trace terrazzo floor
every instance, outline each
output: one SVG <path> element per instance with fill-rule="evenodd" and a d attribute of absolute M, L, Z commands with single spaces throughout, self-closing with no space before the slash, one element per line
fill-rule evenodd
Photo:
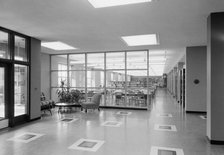
<path fill-rule="evenodd" d="M 58 114 L 56 108 L 53 116 L 45 114 L 41 119 L 30 123 L 13 128 L 5 129 L 0 131 L 0 155 L 91 155 L 95 154 L 98 155 L 176 155 L 224 155 L 224 145 L 211 145 L 206 138 L 206 119 L 202 119 L 199 114 L 186 114 L 180 104 L 175 101 L 174 100 L 165 89 L 158 89 L 150 110 L 146 111 L 142 110 L 125 110 L 101 109 L 101 111 L 89 111 L 88 113 L 80 112 L 80 110 L 74 111 L 71 113 L 66 113 Z M 162 125 L 162 128 L 169 129 L 169 125 L 172 125 L 176 127 L 176 131 L 172 132 L 165 130 L 155 130 L 155 124 Z M 124 112 L 128 112 L 128 115 L 124 115 Z"/>

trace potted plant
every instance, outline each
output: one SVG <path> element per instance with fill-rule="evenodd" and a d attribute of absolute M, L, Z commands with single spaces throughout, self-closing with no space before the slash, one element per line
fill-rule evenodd
<path fill-rule="evenodd" d="M 70 89 L 70 87 L 66 87 L 65 85 L 65 81 L 62 80 L 61 83 L 59 90 L 58 88 L 56 92 L 58 96 L 60 102 L 73 103 L 79 103 L 80 99 L 83 99 L 84 98 L 83 94 L 80 90 L 74 89 Z"/>

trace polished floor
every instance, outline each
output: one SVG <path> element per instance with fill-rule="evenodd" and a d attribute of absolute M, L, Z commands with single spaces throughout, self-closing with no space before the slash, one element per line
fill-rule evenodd
<path fill-rule="evenodd" d="M 0 133 L 0 155 L 88 155 L 92 154 L 101 155 L 150 155 L 151 148 L 161 147 L 162 148 L 172 148 L 183 149 L 184 155 L 224 155 L 224 145 L 210 145 L 205 136 L 206 128 L 206 119 L 202 119 L 199 114 L 185 114 L 182 109 L 181 105 L 175 102 L 171 96 L 163 89 L 158 89 L 155 98 L 150 110 L 146 111 L 132 110 L 120 110 L 102 109 L 99 113 L 97 110 L 88 112 L 87 114 L 79 111 L 79 109 L 71 113 L 58 114 L 55 110 L 53 116 L 47 115 L 43 115 L 42 119 L 28 124 L 11 129 L 3 130 Z M 25 143 L 20 141 L 14 141 L 15 137 L 21 135 L 26 138 L 32 137 L 32 133 L 41 135 L 41 136 Z M 169 129 L 169 125 L 176 127 L 176 131 L 159 130 L 155 130 L 155 125 L 161 125 L 163 129 Z M 82 149 L 73 149 L 79 141 L 79 146 L 83 146 L 87 148 L 87 150 Z M 160 151 L 159 155 L 169 155 L 174 153 L 168 151 L 164 152 Z M 93 145 L 98 145 L 99 147 L 93 151 L 88 151 Z M 101 141 L 100 146 L 96 143 Z M 23 133 L 30 133 L 24 136 Z M 84 139 L 84 143 L 80 141 Z M 93 141 L 88 141 L 89 139 Z"/>

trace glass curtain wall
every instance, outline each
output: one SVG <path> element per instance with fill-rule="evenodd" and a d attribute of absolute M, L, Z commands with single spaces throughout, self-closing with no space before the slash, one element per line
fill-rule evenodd
<path fill-rule="evenodd" d="M 57 97 L 56 90 L 60 88 L 62 82 L 71 89 L 76 89 L 80 90 L 84 95 L 86 101 L 96 93 L 102 93 L 101 106 L 124 107 L 147 108 L 148 104 L 147 99 L 149 95 L 148 81 L 149 73 L 149 53 L 146 49 L 141 51 L 132 51 L 110 52 L 89 53 L 79 54 L 53 55 L 51 57 L 51 96 L 54 100 L 58 100 Z"/>
<path fill-rule="evenodd" d="M 86 91 L 86 58 L 86 54 L 73 54 L 68 56 L 68 63 L 69 69 L 68 74 L 69 72 L 69 77 L 68 79 L 70 88 L 73 89 L 81 91 L 81 92 L 83 95 L 83 97 L 85 97 Z"/>
<path fill-rule="evenodd" d="M 54 55 L 56 56 L 51 56 L 51 97 L 55 99 L 55 100 L 59 100 L 57 98 L 57 92 L 56 94 L 57 89 L 61 89 L 62 85 L 64 86 L 62 87 L 67 87 L 68 85 L 68 70 L 67 55 Z"/>
<path fill-rule="evenodd" d="M 106 97 L 106 102 L 105 104 L 109 106 L 126 106 L 125 97 L 125 52 L 117 52 L 115 53 L 106 53 L 106 85 L 107 94 Z"/>

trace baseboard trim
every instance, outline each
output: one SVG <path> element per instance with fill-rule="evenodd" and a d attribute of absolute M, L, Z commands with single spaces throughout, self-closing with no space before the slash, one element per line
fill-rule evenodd
<path fill-rule="evenodd" d="M 206 114 L 208 112 L 198 111 L 184 111 L 187 113 L 195 113 L 202 114 Z"/>
<path fill-rule="evenodd" d="M 121 109 L 134 110 L 149 110 L 146 108 L 142 108 L 128 107 L 122 107 L 108 106 L 100 106 L 100 108 L 111 109 Z"/>
<path fill-rule="evenodd" d="M 209 139 L 208 136 L 206 136 L 208 141 L 211 143 L 209 144 L 218 145 L 224 145 L 224 141 L 212 140 Z"/>
<path fill-rule="evenodd" d="M 30 119 L 29 122 L 31 122 L 41 119 L 41 117 L 36 117 L 38 118 Z"/>

